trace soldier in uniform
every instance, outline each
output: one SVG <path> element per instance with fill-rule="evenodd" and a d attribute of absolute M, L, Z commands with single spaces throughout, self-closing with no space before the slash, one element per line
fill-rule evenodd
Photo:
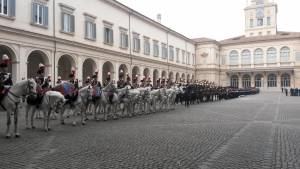
<path fill-rule="evenodd" d="M 71 72 L 69 76 L 70 80 L 70 83 L 75 84 L 75 77 L 76 71 L 74 67 L 72 67 Z"/>
<path fill-rule="evenodd" d="M 91 84 L 91 77 L 90 79 L 89 75 L 85 81 L 85 86 L 87 86 Z"/>
<path fill-rule="evenodd" d="M 138 75 L 136 75 L 133 79 L 133 85 L 132 83 L 133 88 L 138 88 Z"/>
<path fill-rule="evenodd" d="M 56 83 L 57 85 L 62 83 L 61 76 L 58 76 L 57 82 Z"/>
<path fill-rule="evenodd" d="M 0 75 L 0 93 L 1 95 L 5 95 L 6 90 L 3 89 L 8 88 L 10 88 L 8 87 L 13 85 L 12 80 L 12 79 L 11 75 L 7 72 L 8 66 L 10 64 L 10 60 L 8 56 L 9 55 L 4 54 L 2 57 L 2 59 L 0 65 L 1 70 Z"/>
<path fill-rule="evenodd" d="M 165 87 L 165 83 L 166 83 L 164 76 L 163 79 L 162 79 L 160 88 L 164 88 Z"/>
<path fill-rule="evenodd" d="M 44 84 L 45 78 L 44 74 L 45 72 L 45 65 L 41 63 L 39 64 L 39 68 L 37 72 L 37 82 L 39 86 L 42 86 Z"/>
<path fill-rule="evenodd" d="M 124 76 L 124 74 L 123 70 L 120 70 L 119 79 L 117 82 L 117 88 L 119 88 L 120 89 L 125 87 Z"/>
<path fill-rule="evenodd" d="M 131 79 L 128 73 L 126 75 L 126 84 L 124 85 L 130 85 L 131 87 Z"/>

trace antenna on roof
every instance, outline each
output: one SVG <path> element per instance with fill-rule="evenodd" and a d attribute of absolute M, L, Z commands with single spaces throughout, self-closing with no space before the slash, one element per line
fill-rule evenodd
<path fill-rule="evenodd" d="M 162 16 L 159 12 L 157 15 L 157 22 L 161 23 Z"/>

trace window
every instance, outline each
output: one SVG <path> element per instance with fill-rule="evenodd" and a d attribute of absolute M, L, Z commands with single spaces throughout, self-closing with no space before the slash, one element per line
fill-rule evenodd
<path fill-rule="evenodd" d="M 300 61 L 300 52 L 295 52 L 295 55 L 296 61 Z"/>
<path fill-rule="evenodd" d="M 136 52 L 140 52 L 140 39 L 139 34 L 135 33 L 133 33 L 133 51 Z"/>
<path fill-rule="evenodd" d="M 74 15 L 73 15 L 66 13 L 62 13 L 62 31 L 66 33 L 74 33 L 75 31 L 75 19 Z"/>
<path fill-rule="evenodd" d="M 174 59 L 174 47 L 173 46 L 169 46 L 169 57 L 170 61 L 173 61 Z"/>
<path fill-rule="evenodd" d="M 104 29 L 104 43 L 109 45 L 113 45 L 113 30 L 111 26 L 105 26 Z"/>
<path fill-rule="evenodd" d="M 127 49 L 129 45 L 128 39 L 128 35 L 127 30 L 128 29 L 120 28 L 120 48 L 125 49 Z"/>
<path fill-rule="evenodd" d="M 182 63 L 185 64 L 185 52 L 186 51 L 182 50 Z"/>
<path fill-rule="evenodd" d="M 263 19 L 257 19 L 257 26 L 263 26 Z"/>
<path fill-rule="evenodd" d="M 32 3 L 32 23 L 35 24 L 47 27 L 48 25 L 48 7 L 44 5 L 36 3 Z"/>
<path fill-rule="evenodd" d="M 190 65 L 190 52 L 187 52 L 187 64 Z"/>
<path fill-rule="evenodd" d="M 246 50 L 242 51 L 241 57 L 242 63 L 243 64 L 251 64 L 251 54 L 249 50 Z"/>
<path fill-rule="evenodd" d="M 270 63 L 276 63 L 277 54 L 276 49 L 272 47 L 273 48 L 269 48 L 267 51 L 267 62 Z"/>
<path fill-rule="evenodd" d="M 267 17 L 267 25 L 270 26 L 271 24 L 271 17 Z"/>
<path fill-rule="evenodd" d="M 229 61 L 230 65 L 238 65 L 239 60 L 237 59 L 239 59 L 239 55 L 237 51 L 231 51 L 229 55 Z"/>
<path fill-rule="evenodd" d="M 166 59 L 168 56 L 168 52 L 167 45 L 162 43 L 162 59 Z"/>
<path fill-rule="evenodd" d="M 153 53 L 154 57 L 158 57 L 159 55 L 159 48 L 158 41 L 155 41 L 154 39 L 153 44 Z"/>
<path fill-rule="evenodd" d="M 88 39 L 92 40 L 96 40 L 96 24 L 94 22 L 90 21 L 85 21 L 85 38 Z"/>
<path fill-rule="evenodd" d="M 180 53 L 180 49 L 178 48 L 176 48 L 176 62 L 179 63 L 180 61 L 180 56 L 179 58 Z"/>
<path fill-rule="evenodd" d="M 232 75 L 234 76 L 231 76 L 230 82 L 230 86 L 234 88 L 238 88 L 239 86 L 239 79 L 237 75 Z"/>
<path fill-rule="evenodd" d="M 291 79 L 289 74 L 283 74 L 281 77 L 281 87 L 290 87 L 290 81 Z"/>
<path fill-rule="evenodd" d="M 262 79 L 263 79 L 261 74 L 259 74 L 255 76 L 255 87 L 260 88 L 258 87 L 262 87 Z"/>
<path fill-rule="evenodd" d="M 242 84 L 243 88 L 250 88 L 251 86 L 251 77 L 248 75 L 244 75 L 242 78 Z"/>
<path fill-rule="evenodd" d="M 287 47 L 283 47 L 282 49 L 281 47 L 280 54 L 280 58 L 281 62 L 288 62 L 290 57 L 290 49 Z"/>
<path fill-rule="evenodd" d="M 254 24 L 253 23 L 253 19 L 250 19 L 250 28 L 253 28 Z"/>
<path fill-rule="evenodd" d="M 0 0 L 0 14 L 4 15 L 8 15 L 8 0 Z"/>
<path fill-rule="evenodd" d="M 256 49 L 254 53 L 254 60 L 255 64 L 259 64 L 263 63 L 263 50 L 259 48 L 260 49 Z"/>
<path fill-rule="evenodd" d="M 144 54 L 146 55 L 150 55 L 150 42 L 149 38 L 144 38 Z"/>
<path fill-rule="evenodd" d="M 277 78 L 275 74 L 270 74 L 268 77 L 268 87 L 277 87 Z"/>

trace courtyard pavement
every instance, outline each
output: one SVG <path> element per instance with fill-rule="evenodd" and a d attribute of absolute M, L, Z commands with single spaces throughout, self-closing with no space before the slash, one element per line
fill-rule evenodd
<path fill-rule="evenodd" d="M 194 105 L 187 109 L 179 105 L 176 110 L 131 118 L 104 122 L 88 121 L 87 126 L 72 126 L 70 118 L 66 120 L 67 125 L 63 126 L 56 121 L 51 121 L 53 131 L 46 133 L 41 130 L 43 120 L 37 120 L 37 130 L 26 130 L 24 123 L 24 113 L 20 113 L 21 123 L 20 128 L 21 138 L 12 138 L 8 140 L 4 138 L 5 126 L 5 114 L 0 114 L 0 125 L 1 132 L 0 143 L 0 168 L 7 169 L 57 169 L 68 168 L 72 169 L 79 168 L 85 169 L 94 168 L 150 169 L 154 168 L 187 169 L 242 169 L 246 168 L 253 169 L 293 169 L 300 168 L 300 97 L 287 97 L 279 93 L 263 93 L 258 95 L 244 97 L 232 100 Z"/>

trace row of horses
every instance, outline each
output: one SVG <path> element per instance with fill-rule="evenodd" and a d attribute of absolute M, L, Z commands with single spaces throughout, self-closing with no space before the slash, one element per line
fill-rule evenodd
<path fill-rule="evenodd" d="M 50 118 L 53 113 L 59 114 L 61 124 L 65 124 L 65 114 L 68 109 L 74 115 L 80 114 L 80 121 L 82 125 L 85 125 L 87 121 L 89 112 L 93 114 L 95 120 L 100 120 L 101 114 L 104 121 L 105 121 L 109 118 L 129 117 L 142 114 L 146 114 L 175 109 L 175 103 L 176 97 L 179 93 L 183 93 L 183 89 L 177 86 L 174 86 L 168 89 L 165 88 L 152 90 L 148 87 L 133 89 L 129 85 L 117 90 L 114 84 L 110 83 L 95 94 L 96 87 L 89 85 L 78 90 L 73 90 L 75 89 L 74 85 L 68 82 L 63 82 L 44 93 L 42 97 L 37 97 L 37 84 L 33 79 L 29 79 L 17 83 L 9 89 L 6 95 L 1 100 L 1 104 L 7 113 L 7 124 L 6 137 L 11 138 L 10 128 L 11 122 L 11 114 L 14 118 L 14 133 L 16 137 L 20 136 L 18 129 L 18 123 L 19 105 L 21 102 L 22 98 L 26 97 L 27 101 L 26 108 L 26 128 L 35 128 L 34 119 L 36 112 L 43 112 L 44 120 L 43 130 L 48 131 L 50 130 Z M 37 105 L 34 101 L 29 100 L 41 99 Z M 75 125 L 77 121 L 73 120 L 71 124 Z M 30 125 L 28 118 L 30 115 Z"/>

